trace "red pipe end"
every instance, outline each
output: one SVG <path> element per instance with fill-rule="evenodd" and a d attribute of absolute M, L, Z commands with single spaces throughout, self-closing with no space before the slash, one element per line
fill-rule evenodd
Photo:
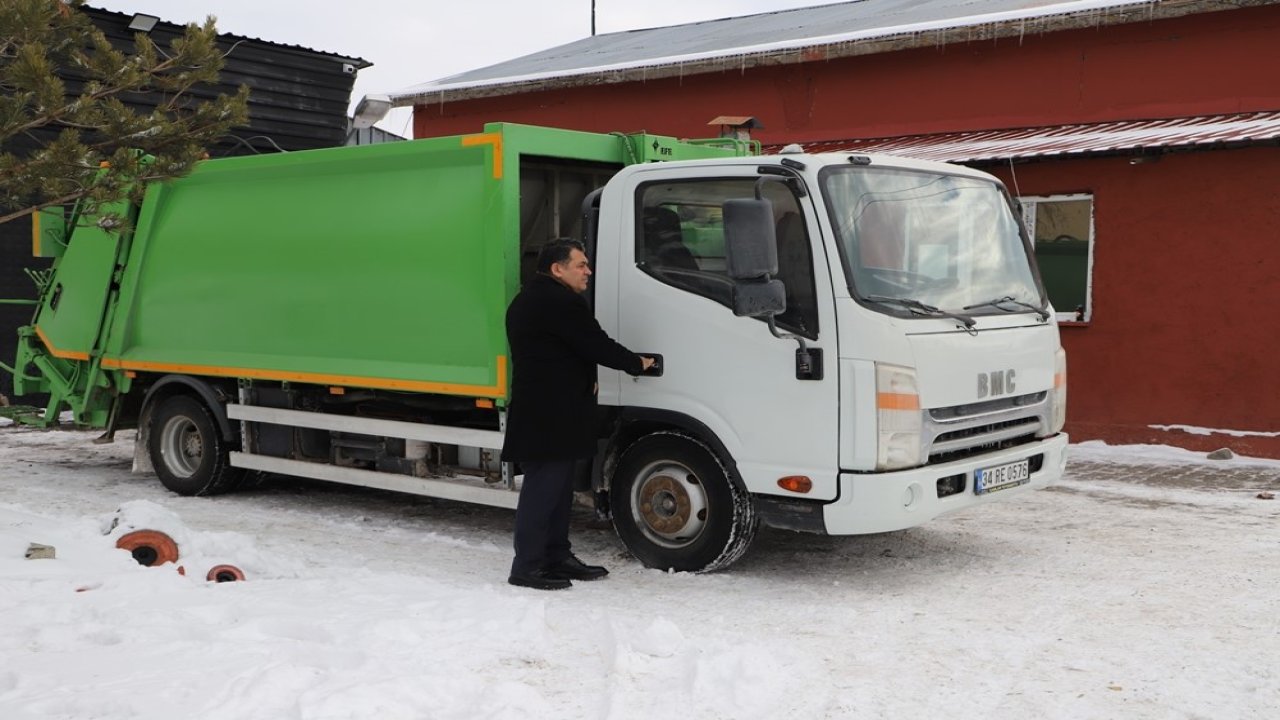
<path fill-rule="evenodd" d="M 123 535 L 117 540 L 116 547 L 130 551 L 133 557 L 139 564 L 149 567 L 156 566 L 176 561 L 179 556 L 179 550 L 175 541 L 165 533 L 153 530 L 138 530 Z"/>
<path fill-rule="evenodd" d="M 227 582 L 243 581 L 246 579 L 242 570 L 235 566 L 227 564 L 221 564 L 210 569 L 206 577 L 208 581 L 220 583 Z"/>

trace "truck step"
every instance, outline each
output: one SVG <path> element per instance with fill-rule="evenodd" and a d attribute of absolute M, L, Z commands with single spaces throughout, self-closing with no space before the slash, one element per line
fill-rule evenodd
<path fill-rule="evenodd" d="M 230 455 L 230 464 L 235 467 L 346 484 L 447 499 L 512 509 L 516 507 L 521 476 L 517 476 L 514 490 L 502 485 L 492 485 L 477 477 L 467 478 L 424 478 L 273 457 L 233 451 Z"/>
<path fill-rule="evenodd" d="M 503 434 L 497 431 L 470 429 L 401 421 L 346 416 L 279 408 L 271 408 L 230 403 L 227 407 L 227 415 L 229 419 L 302 427 L 340 432 L 392 437 L 430 442 L 472 446 L 495 449 L 503 446 Z"/>

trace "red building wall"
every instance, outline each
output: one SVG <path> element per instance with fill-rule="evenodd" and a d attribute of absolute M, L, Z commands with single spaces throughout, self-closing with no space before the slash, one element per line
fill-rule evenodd
<path fill-rule="evenodd" d="M 1242 112 L 1280 108 L 1280 6 L 1268 6 L 1153 22 L 926 48 L 850 58 L 621 84 L 574 88 L 417 106 L 414 125 L 416 137 L 476 132 L 485 122 L 510 121 L 602 132 L 643 130 L 685 137 L 709 135 L 708 121 L 720 115 L 756 115 L 765 125 L 755 136 L 766 144 L 915 134 L 921 133 Z"/>
<path fill-rule="evenodd" d="M 640 130 L 686 137 L 707 136 L 707 121 L 719 115 L 756 115 L 766 126 L 753 135 L 768 144 L 1280 109 L 1280 7 L 1270 6 L 1150 22 L 765 68 L 419 106 L 414 114 L 416 137 L 475 132 L 486 122 L 511 121 L 603 132 Z M 1266 433 L 1280 430 L 1280 347 L 1272 315 L 1280 305 L 1280 147 L 1274 146 L 1175 153 L 1135 166 L 1122 157 L 1018 163 L 1018 189 L 1026 196 L 1086 192 L 1094 195 L 1095 241 L 1091 324 L 1061 328 L 1069 359 L 1069 430 L 1076 439 L 1169 443 L 1200 449 L 1228 446 L 1248 454 L 1280 457 L 1280 437 L 1201 435 L 1151 429 L 1150 425 L 1180 425 Z M 1013 186 L 1007 167 L 993 170 Z"/>
<path fill-rule="evenodd" d="M 1280 430 L 1280 324 L 1272 315 L 1280 309 L 1280 146 L 1168 154 L 1153 162 L 1131 165 L 1126 158 L 1081 159 L 1016 165 L 1017 183 L 1025 196 L 1087 191 L 1094 196 L 1095 228 L 1092 321 L 1087 325 L 1061 327 L 1061 336 L 1068 353 L 1068 430 L 1075 439 L 1101 438 L 1113 442 L 1152 442 L 1209 450 L 1226 446 L 1245 454 L 1280 458 L 1280 437 L 1201 435 L 1153 429 L 1149 425 L 1179 425 L 1263 433 Z M 991 170 L 1013 187 L 1008 168 Z"/>

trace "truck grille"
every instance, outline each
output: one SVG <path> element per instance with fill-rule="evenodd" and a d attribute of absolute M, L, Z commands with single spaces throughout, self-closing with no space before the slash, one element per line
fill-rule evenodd
<path fill-rule="evenodd" d="M 1044 402 L 1047 396 L 1047 392 L 1041 392 L 969 404 L 930 409 L 929 413 L 934 420 L 945 421 L 1002 411 L 1014 408 L 1023 408 Z"/>
<path fill-rule="evenodd" d="M 949 407 L 929 409 L 925 419 L 928 462 L 932 464 L 951 461 L 995 450 L 1005 449 L 1033 441 L 1049 425 L 1047 392 L 1040 392 L 1022 396 Z"/>

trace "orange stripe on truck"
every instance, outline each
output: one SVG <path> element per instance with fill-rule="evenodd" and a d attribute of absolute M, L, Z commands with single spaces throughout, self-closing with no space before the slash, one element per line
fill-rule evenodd
<path fill-rule="evenodd" d="M 161 372 L 223 377 L 228 377 L 308 383 L 322 385 L 373 388 L 455 395 L 490 397 L 497 398 L 505 395 L 507 380 L 507 357 L 496 356 L 497 377 L 494 385 L 487 386 L 327 374 L 184 364 L 163 363 L 105 358 L 102 362 L 103 368 L 151 372 Z"/>
<path fill-rule="evenodd" d="M 89 354 L 84 352 L 69 351 L 57 349 L 45 334 L 39 326 L 35 327 L 36 334 L 49 351 L 55 358 L 84 361 L 89 361 Z"/>
<path fill-rule="evenodd" d="M 503 142 L 501 133 L 485 133 L 465 136 L 461 139 L 463 147 L 469 147 L 489 144 L 493 145 L 493 179 L 501 179 L 503 175 Z"/>
<path fill-rule="evenodd" d="M 877 409 L 902 410 L 920 410 L 919 396 L 915 394 L 880 392 L 877 395 Z"/>

